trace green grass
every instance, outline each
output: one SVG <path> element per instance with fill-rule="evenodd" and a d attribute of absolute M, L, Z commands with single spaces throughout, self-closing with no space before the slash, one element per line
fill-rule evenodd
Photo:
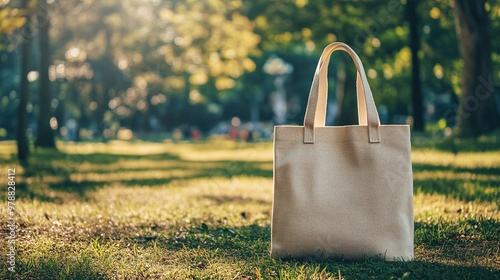
<path fill-rule="evenodd" d="M 28 168 L 19 167 L 15 159 L 15 146 L 13 142 L 0 142 L 0 162 L 2 193 L 6 194 L 7 168 L 17 168 L 16 210 L 19 220 L 15 274 L 8 272 L 5 263 L 8 212 L 4 203 L 1 209 L 0 279 L 300 279 L 500 279 L 500 218 L 498 204 L 500 184 L 500 153 L 497 145 L 477 151 L 460 152 L 417 144 L 413 152 L 415 203 L 415 262 L 388 262 L 372 259 L 361 262 L 335 261 L 282 261 L 269 258 L 272 191 L 272 143 L 247 144 L 230 142 L 180 143 L 124 142 L 112 141 L 108 143 L 59 143 L 59 151 L 39 150 L 33 154 Z"/>

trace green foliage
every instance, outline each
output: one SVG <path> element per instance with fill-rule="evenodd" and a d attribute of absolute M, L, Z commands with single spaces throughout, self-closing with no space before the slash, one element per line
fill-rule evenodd
<path fill-rule="evenodd" d="M 8 47 L 11 43 L 11 37 L 16 31 L 18 32 L 27 22 L 27 17 L 31 16 L 34 12 L 37 5 L 37 0 L 22 0 L 26 2 L 26 6 L 22 6 L 21 1 L 17 1 L 14 5 L 6 5 L 11 1 L 2 1 L 0 4 L 0 52 L 6 49 L 13 50 L 12 46 Z"/>
<path fill-rule="evenodd" d="M 1 33 L 10 34 L 11 34 L 16 30 L 24 25 L 26 21 L 26 18 L 21 15 L 19 10 L 13 9 L 9 7 L 1 7 L 0 14 L 1 29 Z"/>
<path fill-rule="evenodd" d="M 195 125 L 207 131 L 219 121 L 228 119 L 236 115 L 246 121 L 250 119 L 251 106 L 258 107 L 260 119 L 270 120 L 273 113 L 269 105 L 275 87 L 273 77 L 263 71 L 263 65 L 270 56 L 277 55 L 295 68 L 285 84 L 287 98 L 290 103 L 289 122 L 301 123 L 312 75 L 319 53 L 326 44 L 335 41 L 343 41 L 352 46 L 364 62 L 377 105 L 386 107 L 394 121 L 401 122 L 410 114 L 410 51 L 408 47 L 409 35 L 405 1 L 323 1 L 291 0 L 275 1 L 209 0 L 158 1 L 118 0 L 55 1 L 35 10 L 36 1 L 31 0 L 34 14 L 51 17 L 51 45 L 53 56 L 51 75 L 54 91 L 59 102 L 54 114 L 62 126 L 70 118 L 76 119 L 79 127 L 90 129 L 126 126 L 134 129 L 155 130 L 148 120 L 157 119 L 168 130 L 184 125 Z M 447 95 L 452 106 L 460 92 L 462 62 L 459 56 L 452 6 L 454 1 L 420 1 L 418 5 L 419 27 L 422 46 L 420 56 L 425 101 L 431 103 Z M 18 29 L 24 22 L 24 11 L 17 9 L 15 1 L 5 1 L 0 8 L 0 33 L 2 45 L 21 35 Z M 19 79 L 15 65 L 1 71 L 8 82 L 1 89 L 0 115 L 7 116 L 15 101 L 6 97 L 16 88 L 10 85 Z M 500 32 L 500 6 L 498 0 L 490 0 L 486 6 L 492 25 L 491 35 Z M 331 100 L 335 100 L 336 72 L 343 64 L 351 64 L 345 55 L 333 55 L 330 82 Z M 498 76 L 500 61 L 498 42 L 493 40 L 493 79 Z M 353 104 L 355 81 L 351 78 L 347 78 L 345 99 L 347 104 Z M 1 63 L 17 61 L 14 44 L 10 44 L 9 52 L 1 55 Z M 437 122 L 449 108 L 435 108 L 437 116 L 429 120 Z M 2 124 L 10 137 L 14 133 L 9 124 Z M 347 76 L 354 77 L 354 67 L 346 67 Z M 185 121 L 200 110 L 200 117 Z M 34 113 L 37 109 L 37 101 L 33 98 Z"/>
<path fill-rule="evenodd" d="M 411 262 L 383 262 L 373 258 L 361 262 L 308 260 L 304 261 L 282 261 L 269 258 L 272 191 L 272 145 L 268 143 L 249 144 L 225 141 L 189 143 L 166 143 L 113 141 L 109 143 L 58 143 L 60 152 L 38 149 L 33 156 L 30 170 L 16 165 L 14 142 L 0 142 L 1 169 L 16 167 L 16 202 L 18 206 L 17 275 L 10 274 L 3 265 L 0 269 L 0 279 L 130 279 L 372 279 L 494 279 L 499 277 L 500 218 L 498 204 L 500 166 L 498 146 L 493 146 L 481 152 L 461 152 L 457 154 L 444 150 L 422 148 L 417 144 L 412 156 L 415 192 L 415 260 Z M 3 210 L 0 214 L 4 227 L 7 213 Z M 457 142 L 458 150 L 469 143 Z M 7 246 L 2 239 L 1 248 Z"/>

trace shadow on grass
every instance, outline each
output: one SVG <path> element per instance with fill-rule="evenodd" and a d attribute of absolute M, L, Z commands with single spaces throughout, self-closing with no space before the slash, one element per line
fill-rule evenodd
<path fill-rule="evenodd" d="M 433 246 L 441 246 L 446 243 L 463 245 L 470 244 L 474 245 L 474 241 L 480 242 L 484 241 L 485 242 L 496 241 L 500 235 L 500 221 L 492 219 L 479 218 L 469 218 L 459 219 L 452 224 L 441 221 L 425 222 L 417 221 L 414 226 L 415 230 L 415 243 Z"/>
<path fill-rule="evenodd" d="M 26 182 L 21 182 L 16 184 L 16 194 L 17 198 L 26 198 L 32 200 L 36 199 L 37 200 L 43 202 L 51 202 L 57 204 L 61 204 L 63 203 L 63 199 L 61 197 L 57 196 L 51 196 L 47 195 L 43 192 L 37 191 L 37 190 L 27 186 Z"/>
<path fill-rule="evenodd" d="M 451 198 L 455 198 L 464 201 L 494 202 L 498 201 L 500 185 L 499 181 L 480 182 L 472 180 L 458 179 L 445 179 L 441 178 L 437 179 L 430 178 L 428 179 L 418 179 L 414 180 L 414 188 L 417 192 L 421 192 L 429 194 L 441 194 Z"/>
<path fill-rule="evenodd" d="M 500 271 L 478 266 L 469 266 L 457 264 L 442 264 L 446 262 L 467 262 L 475 256 L 488 258 L 481 246 L 487 246 L 480 240 L 469 244 L 482 250 L 476 250 L 463 246 L 464 241 L 449 239 L 451 249 L 446 249 L 432 262 L 418 259 L 411 262 L 386 262 L 372 258 L 357 262 L 341 260 L 275 260 L 270 258 L 269 253 L 271 233 L 270 227 L 255 224 L 238 227 L 230 227 L 216 221 L 212 224 L 208 221 L 193 226 L 174 229 L 155 224 L 139 226 L 132 230 L 123 225 L 113 230 L 122 234 L 105 234 L 106 238 L 100 241 L 99 246 L 115 249 L 103 255 L 126 257 L 127 252 L 134 256 L 130 248 L 147 249 L 154 253 L 148 256 L 148 262 L 154 264 L 164 257 L 172 256 L 177 259 L 165 269 L 185 268 L 186 264 L 194 263 L 195 269 L 198 262 L 210 265 L 230 265 L 234 273 L 241 272 L 256 278 L 256 270 L 265 279 L 272 279 L 280 277 L 286 279 L 318 279 L 318 274 L 326 276 L 340 276 L 349 279 L 498 279 Z M 112 273 L 118 269 L 105 257 L 95 257 L 101 250 L 89 255 L 85 249 L 76 252 L 68 251 L 63 247 L 53 251 L 49 245 L 47 254 L 28 256 L 18 262 L 18 274 L 25 277 L 7 278 L 3 279 L 53 279 L 57 278 L 76 279 L 108 279 L 113 277 Z M 425 227 L 424 223 L 416 223 L 416 243 L 431 248 L 442 248 L 441 240 L 436 236 L 444 232 L 436 227 Z M 487 221 L 479 224 L 479 229 L 498 231 L 498 222 Z M 460 224 L 440 222 L 446 231 L 459 233 Z M 91 236 L 102 236 L 103 230 L 95 228 Z M 123 278 L 134 278 L 133 271 L 126 271 Z M 492 232 L 487 234 L 496 241 L 499 236 Z M 422 231 L 432 235 L 427 238 L 421 238 Z M 475 223 L 471 220 L 463 223 Z M 210 276 L 218 279 L 217 275 Z"/>
<path fill-rule="evenodd" d="M 270 239 L 270 227 L 263 227 L 255 225 L 233 228 L 218 226 L 209 226 L 203 225 L 199 227 L 192 227 L 187 231 L 171 234 L 167 239 L 160 242 L 166 250 L 172 251 L 187 250 L 204 250 L 214 252 L 229 262 L 236 263 L 244 261 L 252 267 L 252 263 L 260 266 L 260 270 L 264 279 L 276 277 L 282 272 L 292 279 L 300 273 L 310 271 L 310 273 L 325 271 L 337 276 L 339 272 L 348 279 L 366 279 L 370 278 L 387 279 L 393 279 L 392 277 L 408 279 L 497 279 L 500 271 L 492 270 L 477 266 L 446 265 L 441 263 L 418 260 L 410 262 L 388 262 L 371 258 L 364 261 L 322 260 L 309 259 L 305 260 L 274 260 L 269 257 Z"/>
<path fill-rule="evenodd" d="M 53 176 L 57 178 L 47 184 L 49 189 L 69 193 L 75 193 L 80 199 L 86 199 L 86 193 L 107 186 L 117 184 L 125 186 L 142 186 L 147 187 L 164 186 L 176 180 L 185 180 L 220 177 L 248 176 L 268 178 L 272 178 L 273 174 L 271 162 L 237 161 L 216 161 L 198 162 L 182 160 L 177 156 L 167 153 L 147 155 L 118 155 L 97 153 L 93 154 L 66 154 L 52 150 L 41 149 L 34 154 L 31 165 L 25 172 L 24 177 L 34 177 Z M 414 184 L 416 191 L 432 194 L 436 193 L 466 201 L 480 201 L 493 202 L 498 199 L 500 182 L 487 176 L 500 175 L 500 167 L 485 167 L 469 168 L 417 163 L 412 166 L 415 173 L 426 171 L 433 172 L 451 172 L 450 178 L 427 178 L 423 179 L 416 177 Z M 44 201 L 60 202 L 61 200 L 37 191 L 28 186 L 25 190 L 24 197 L 35 198 Z M 159 167 L 149 168 L 142 166 L 140 161 L 136 166 L 131 165 L 134 161 L 147 160 L 149 166 L 157 162 Z M 147 178 L 138 175 L 142 172 L 150 171 L 158 172 L 159 176 Z M 102 168 L 104 165 L 117 164 L 118 168 Z M 94 178 L 89 178 L 92 174 L 105 175 Z M 121 160 L 126 163 L 127 168 L 120 165 Z M 464 177 L 465 173 L 470 173 L 470 179 Z M 485 175 L 478 180 L 475 175 Z M 81 168 L 81 164 L 86 164 L 85 169 Z M 453 178 L 453 174 L 457 174 L 457 178 Z M 77 180 L 74 175 L 80 176 Z M 184 170 L 186 175 L 181 175 Z M 172 171 L 172 176 L 167 175 Z"/>
<path fill-rule="evenodd" d="M 496 167 L 487 168 L 483 167 L 473 168 L 466 168 L 449 166 L 425 164 L 413 164 L 414 180 L 414 188 L 416 191 L 430 194 L 439 194 L 465 201 L 494 202 L 498 200 L 500 187 L 500 182 L 493 176 L 500 176 L 500 168 Z M 426 178 L 419 178 L 418 172 L 449 172 L 443 178 L 438 176 Z M 483 177 L 478 178 L 478 175 Z"/>
<path fill-rule="evenodd" d="M 73 162 L 111 164 L 121 161 L 148 160 L 153 162 L 158 162 L 158 166 L 168 165 L 164 167 L 146 168 L 139 165 L 128 168 L 104 169 L 97 167 L 79 171 L 79 165 L 66 164 L 67 154 L 52 151 L 41 153 L 38 157 L 24 176 L 42 176 L 49 175 L 58 177 L 57 182 L 47 183 L 48 187 L 52 190 L 76 194 L 80 199 L 87 199 L 86 193 L 109 185 L 118 184 L 125 186 L 142 186 L 147 187 L 164 186 L 176 180 L 185 180 L 220 177 L 247 176 L 269 178 L 273 176 L 272 167 L 269 162 L 225 161 L 216 161 L 200 162 L 186 161 L 170 154 L 161 154 L 138 156 L 98 154 L 78 155 L 78 159 Z M 414 184 L 416 191 L 432 194 L 436 193 L 466 201 L 480 201 L 493 202 L 498 199 L 498 190 L 500 186 L 500 182 L 487 177 L 500 174 L 500 168 L 496 167 L 488 168 L 459 168 L 451 166 L 446 166 L 426 164 L 413 164 L 414 173 L 425 171 L 431 172 L 436 171 L 450 172 L 458 174 L 471 173 L 471 178 L 475 175 L 486 175 L 486 178 L 474 179 L 437 178 L 415 179 Z M 26 186 L 22 191 L 21 196 L 47 201 L 61 202 L 60 198 L 48 196 Z M 174 171 L 173 176 L 161 178 L 143 178 L 123 177 L 128 172 L 147 172 L 152 171 L 167 174 Z M 85 180 L 85 176 L 91 176 L 92 174 L 109 175 L 104 178 L 96 178 Z M 83 180 L 71 179 L 71 175 L 82 175 Z M 177 175 L 175 171 L 186 171 L 186 175 Z"/>
<path fill-rule="evenodd" d="M 8 279 L 38 279 L 42 280 L 65 279 L 110 279 L 111 275 L 107 275 L 106 271 L 97 271 L 93 262 L 93 258 L 89 256 L 77 259 L 73 258 L 69 260 L 66 258 L 61 258 L 49 253 L 43 256 L 31 257 L 28 259 L 21 259 L 16 262 L 16 272 L 13 273 L 9 271 L 1 279 Z"/>
<path fill-rule="evenodd" d="M 204 176 L 195 175 L 193 176 L 187 176 L 152 179 L 111 179 L 103 181 L 95 181 L 85 180 L 76 182 L 69 179 L 60 182 L 48 184 L 49 188 L 55 190 L 63 192 L 73 193 L 78 195 L 82 199 L 87 199 L 86 193 L 90 191 L 94 191 L 109 185 L 118 184 L 121 186 L 133 186 L 156 187 L 162 187 L 170 183 L 175 180 L 185 180 L 190 179 L 201 178 Z"/>
<path fill-rule="evenodd" d="M 167 153 L 148 155 L 143 156 L 139 155 L 126 155 L 104 154 L 97 153 L 93 154 L 67 154 L 54 150 L 43 150 L 34 154 L 30 162 L 25 171 L 26 176 L 43 175 L 47 174 L 54 175 L 62 175 L 73 172 L 79 172 L 78 170 L 79 166 L 85 163 L 96 164 L 112 164 L 121 161 L 129 161 L 146 159 L 156 161 L 172 160 L 176 161 L 181 159 L 177 156 Z"/>
<path fill-rule="evenodd" d="M 246 176 L 272 178 L 272 170 L 261 166 L 265 164 L 269 164 L 269 162 L 223 161 L 213 161 L 201 162 L 185 161 L 166 154 L 161 155 L 151 155 L 139 157 L 135 156 L 113 156 L 106 162 L 131 161 L 138 159 L 144 159 L 158 162 L 159 167 L 163 163 L 173 164 L 175 166 L 150 168 L 133 167 L 104 170 L 97 167 L 80 172 L 77 165 L 73 168 L 69 165 L 47 161 L 41 161 L 37 164 L 33 164 L 30 168 L 37 172 L 28 171 L 23 175 L 27 177 L 34 176 L 56 176 L 56 182 L 45 183 L 49 189 L 59 192 L 72 193 L 82 200 L 87 200 L 87 192 L 97 190 L 104 187 L 117 184 L 123 186 L 163 187 L 177 180 L 186 180 L 212 178 L 218 177 L 229 178 L 236 176 Z M 36 191 L 36 186 L 28 186 L 23 181 L 24 188 L 20 189 L 20 196 L 43 201 L 52 201 L 58 203 L 62 201 L 60 197 L 50 197 L 40 190 Z M 104 155 L 83 155 L 81 163 L 95 161 Z M 142 176 L 134 179 L 134 173 L 141 174 L 141 172 L 154 172 L 158 178 L 146 178 Z M 85 177 L 93 174 L 104 175 L 88 179 L 72 179 L 72 175 Z M 167 175 L 172 172 L 172 176 Z"/>
<path fill-rule="evenodd" d="M 500 167 L 479 167 L 469 168 L 440 165 L 424 164 L 418 163 L 414 163 L 412 164 L 414 172 L 425 171 L 449 171 L 457 173 L 469 173 L 477 175 L 500 175 Z"/>
<path fill-rule="evenodd" d="M 198 197 L 201 199 L 209 200 L 219 206 L 223 204 L 229 204 L 227 203 L 236 204 L 256 203 L 259 204 L 269 204 L 269 202 L 265 200 L 252 198 L 238 196 L 218 195 L 203 195 Z"/>
<path fill-rule="evenodd" d="M 475 152 L 496 151 L 500 150 L 500 130 L 495 131 L 497 132 L 475 138 L 469 138 L 447 137 L 443 135 L 439 132 L 435 133 L 420 133 L 412 132 L 412 148 L 421 148 L 434 149 L 456 153 L 463 152 Z"/>
<path fill-rule="evenodd" d="M 38 149 L 35 153 L 33 158 L 34 162 L 41 161 L 64 160 L 73 162 L 86 161 L 90 163 L 101 163 L 106 164 L 113 163 L 121 159 L 143 159 L 145 158 L 153 160 L 161 160 L 170 159 L 175 160 L 180 158 L 175 155 L 168 153 L 159 153 L 143 155 L 119 154 L 95 153 L 86 153 L 82 154 L 76 153 L 65 153 L 58 150 L 46 149 Z"/>

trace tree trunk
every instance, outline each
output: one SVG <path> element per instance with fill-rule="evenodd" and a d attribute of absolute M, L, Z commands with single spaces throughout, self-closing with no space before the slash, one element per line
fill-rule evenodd
<path fill-rule="evenodd" d="M 342 106 L 344 98 L 345 90 L 346 74 L 345 65 L 343 62 L 339 62 L 338 64 L 337 62 L 337 75 L 336 96 L 336 114 L 334 117 L 334 125 L 341 125 L 340 118 L 342 114 L 342 110 L 343 106 Z"/>
<path fill-rule="evenodd" d="M 23 29 L 22 54 L 20 88 L 20 99 L 17 111 L 17 132 L 16 136 L 18 153 L 17 153 L 18 159 L 21 164 L 27 164 L 29 155 L 29 145 L 27 135 L 26 133 L 27 129 L 28 116 L 27 111 L 27 107 L 29 95 L 29 82 L 27 78 L 29 72 L 29 68 L 31 55 L 32 29 L 31 31 L 29 16 L 27 16 L 27 21 Z M 24 0 L 22 4 L 22 9 L 27 9 L 28 4 L 28 0 Z"/>
<path fill-rule="evenodd" d="M 487 13 L 485 9 L 485 0 L 455 0 L 455 24 L 459 40 L 459 46 L 461 55 L 463 60 L 462 89 L 456 127 L 456 135 L 462 137 L 470 137 L 493 131 L 498 124 L 499 117 L 494 96 L 491 50 L 490 24 Z"/>
<path fill-rule="evenodd" d="M 97 96 L 96 102 L 98 103 L 98 107 L 94 114 L 94 117 L 97 122 L 97 131 L 98 137 L 103 137 L 103 133 L 106 125 L 104 120 L 104 116 L 108 108 L 108 103 L 113 97 L 110 92 L 115 84 L 114 75 L 114 70 L 113 65 L 114 65 L 111 39 L 112 35 L 112 30 L 106 26 L 104 32 L 105 30 L 105 38 L 104 45 L 106 50 L 101 59 L 100 64 L 100 71 L 96 73 L 96 80 L 98 81 L 94 92 Z"/>
<path fill-rule="evenodd" d="M 407 2 L 408 16 L 410 28 L 410 45 L 412 56 L 412 79 L 411 83 L 412 87 L 412 94 L 413 116 L 413 129 L 420 132 L 424 131 L 425 125 L 423 113 L 423 102 L 420 78 L 420 66 L 419 61 L 418 54 L 420 47 L 420 42 L 418 28 L 418 17 L 416 11 L 417 0 L 410 0 Z"/>
<path fill-rule="evenodd" d="M 355 68 L 352 65 L 351 68 L 345 67 L 345 60 L 338 63 L 337 82 L 336 94 L 337 100 L 337 114 L 334 120 L 334 124 L 339 126 L 346 125 L 353 125 L 358 124 L 357 99 L 356 88 L 356 81 L 357 73 Z M 348 60 L 348 64 L 352 64 L 350 57 Z"/>
<path fill-rule="evenodd" d="M 37 137 L 35 143 L 35 147 L 54 148 L 55 150 L 54 134 L 50 124 L 50 120 L 52 116 L 51 109 L 51 96 L 49 75 L 50 57 L 49 32 L 50 24 L 50 18 L 46 14 L 39 12 L 39 36 L 40 58 L 40 87 L 39 104 L 38 129 Z M 39 10 L 41 11 L 43 7 L 39 6 Z"/>

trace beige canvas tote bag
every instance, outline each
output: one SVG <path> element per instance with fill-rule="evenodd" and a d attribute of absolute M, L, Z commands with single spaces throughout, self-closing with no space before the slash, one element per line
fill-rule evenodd
<path fill-rule="evenodd" d="M 355 52 L 344 43 L 335 42 L 325 48 L 316 69 L 310 93 L 303 126 L 276 126 L 274 130 L 274 189 L 271 242 L 271 256 L 279 258 L 309 258 L 362 259 L 366 257 L 379 256 L 386 260 L 411 260 L 413 256 L 414 224 L 413 213 L 413 187 L 411 161 L 410 129 L 408 125 L 381 125 L 374 101 L 361 60 Z M 357 69 L 357 89 L 359 125 L 325 127 L 327 91 L 327 73 L 330 56 L 336 50 L 345 51 L 352 57 Z"/>

